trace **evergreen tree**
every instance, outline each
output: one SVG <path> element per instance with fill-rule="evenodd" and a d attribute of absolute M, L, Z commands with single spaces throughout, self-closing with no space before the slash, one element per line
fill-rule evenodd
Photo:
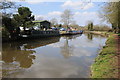
<path fill-rule="evenodd" d="M 32 13 L 28 7 L 22 7 L 18 8 L 18 14 L 14 14 L 13 17 L 17 22 L 19 26 L 24 27 L 24 31 L 26 27 L 29 27 L 33 26 L 33 22 L 32 22 L 34 19 L 34 15 L 32 15 Z"/>

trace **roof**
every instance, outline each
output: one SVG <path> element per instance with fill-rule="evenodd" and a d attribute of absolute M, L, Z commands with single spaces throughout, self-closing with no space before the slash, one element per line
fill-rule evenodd
<path fill-rule="evenodd" d="M 38 23 L 44 22 L 48 22 L 51 23 L 49 21 L 45 20 L 36 20 L 38 21 L 33 21 L 31 22 Z"/>

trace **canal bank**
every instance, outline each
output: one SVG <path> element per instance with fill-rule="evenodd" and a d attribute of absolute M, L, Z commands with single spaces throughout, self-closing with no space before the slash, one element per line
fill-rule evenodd
<path fill-rule="evenodd" d="M 96 58 L 94 64 L 92 64 L 91 69 L 91 78 L 118 78 L 119 76 L 119 59 L 118 61 L 119 57 L 119 54 L 116 54 L 120 52 L 118 52 L 119 44 L 118 45 L 119 40 L 118 35 L 112 34 L 110 32 L 110 34 L 106 42 L 106 44 L 100 52 L 98 56 Z"/>
<path fill-rule="evenodd" d="M 88 33 L 95 34 L 103 36 L 108 36 L 112 33 L 109 32 L 109 33 L 105 31 L 84 31 L 84 33 Z"/>

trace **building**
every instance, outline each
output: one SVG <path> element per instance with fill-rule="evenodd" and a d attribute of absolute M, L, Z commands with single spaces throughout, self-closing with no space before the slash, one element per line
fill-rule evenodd
<path fill-rule="evenodd" d="M 33 21 L 34 23 L 38 23 L 38 27 L 42 30 L 46 30 L 51 28 L 51 23 L 49 21 L 45 20 L 43 21 Z"/>

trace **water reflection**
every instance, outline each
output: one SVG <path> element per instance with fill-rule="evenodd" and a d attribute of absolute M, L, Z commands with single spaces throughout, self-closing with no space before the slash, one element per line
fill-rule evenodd
<path fill-rule="evenodd" d="M 33 50 L 28 50 L 24 49 L 22 50 L 20 45 L 18 43 L 17 45 L 13 43 L 14 44 L 10 43 L 7 43 L 9 44 L 3 44 L 2 48 L 3 46 L 2 54 L 3 66 L 2 64 L 3 68 L 3 71 L 2 69 L 3 73 L 2 75 L 4 76 L 8 76 L 11 74 L 9 73 L 14 73 L 18 72 L 23 68 L 27 68 L 31 67 L 32 63 L 33 65 L 33 60 L 35 59 L 35 55 L 32 54 L 36 52 Z"/>
<path fill-rule="evenodd" d="M 70 35 L 62 36 L 65 40 L 66 38 L 70 40 L 76 39 L 76 38 L 81 36 L 83 34 L 80 34 L 76 35 Z"/>
<path fill-rule="evenodd" d="M 3 46 L 3 69 L 4 77 L 21 78 L 89 78 L 90 72 L 90 66 L 93 62 L 98 53 L 98 49 L 100 49 L 100 47 L 99 45 L 103 46 L 106 40 L 106 38 L 101 36 L 96 36 L 92 35 L 92 38 L 89 42 L 88 34 L 84 34 L 82 35 L 64 36 L 60 37 L 56 37 L 38 40 L 29 40 L 20 42 L 8 43 L 4 43 Z"/>
<path fill-rule="evenodd" d="M 78 35 L 65 36 L 63 37 L 65 40 L 64 44 L 65 45 L 61 46 L 61 51 L 62 55 L 66 58 L 70 58 L 68 57 L 72 56 L 73 51 L 74 49 L 74 45 L 69 45 L 69 40 L 75 39 L 80 36 L 82 35 L 80 34 Z"/>
<path fill-rule="evenodd" d="M 59 42 L 60 38 L 61 37 L 53 37 L 51 38 L 46 38 L 34 40 L 26 42 L 28 44 L 23 46 L 25 47 L 23 48 L 30 49 L 34 49 L 35 48 L 44 46 L 50 44 L 57 42 Z"/>
<path fill-rule="evenodd" d="M 34 58 L 35 60 L 36 58 L 36 57 L 34 53 L 37 53 L 35 52 L 37 51 L 33 50 L 32 49 L 43 46 L 53 43 L 57 42 L 59 41 L 59 37 L 57 37 L 53 38 L 42 39 L 36 40 L 30 40 L 18 42 L 4 43 L 3 42 L 2 49 L 2 59 L 3 63 L 2 67 L 3 65 L 3 71 L 2 69 L 3 73 L 3 77 L 5 76 L 9 76 L 9 73 L 13 73 L 15 74 L 16 72 L 20 72 L 20 70 L 26 68 L 30 68 L 32 66 Z M 14 65 L 14 69 L 13 67 Z"/>
<path fill-rule="evenodd" d="M 93 38 L 93 34 L 89 33 L 88 32 L 87 36 L 89 40 L 92 40 Z"/>
<path fill-rule="evenodd" d="M 104 37 L 108 37 L 108 35 L 102 35 L 90 33 L 86 33 L 83 35 L 86 35 L 89 40 L 92 40 L 94 38 Z"/>

